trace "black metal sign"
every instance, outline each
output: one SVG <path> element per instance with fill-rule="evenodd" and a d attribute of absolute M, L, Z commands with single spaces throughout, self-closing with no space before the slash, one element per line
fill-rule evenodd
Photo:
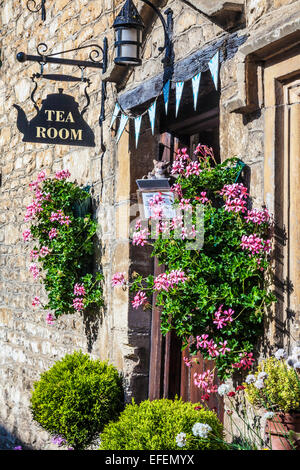
<path fill-rule="evenodd" d="M 35 117 L 29 122 L 24 111 L 18 105 L 14 105 L 18 112 L 17 126 L 20 132 L 24 134 L 23 141 L 48 144 L 68 145 L 90 147 L 95 147 L 95 143 L 94 134 L 92 130 L 84 120 L 79 110 L 79 105 L 72 96 L 63 93 L 61 88 L 58 93 L 49 95 L 43 100 L 41 109 L 39 109 Z"/>

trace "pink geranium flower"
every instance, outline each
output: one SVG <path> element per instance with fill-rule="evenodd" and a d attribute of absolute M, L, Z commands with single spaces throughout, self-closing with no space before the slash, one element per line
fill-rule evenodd
<path fill-rule="evenodd" d="M 147 303 L 147 297 L 144 292 L 140 291 L 135 295 L 133 302 L 132 300 L 132 304 L 133 308 L 138 309 L 138 308 L 146 303 Z"/>
<path fill-rule="evenodd" d="M 48 313 L 46 319 L 47 324 L 51 325 L 54 324 L 55 320 L 55 317 L 50 313 Z"/>
<path fill-rule="evenodd" d="M 23 233 L 22 235 L 23 237 L 24 242 L 31 241 L 32 239 L 32 234 L 30 230 L 31 229 L 26 229 Z"/>
<path fill-rule="evenodd" d="M 74 295 L 83 296 L 86 294 L 85 288 L 83 284 L 76 283 L 74 286 Z"/>
<path fill-rule="evenodd" d="M 230 352 L 231 350 L 231 349 L 227 347 L 227 340 L 223 341 L 225 342 L 220 342 L 219 345 L 220 346 L 219 351 L 223 356 L 224 354 L 225 356 L 226 352 Z"/>
<path fill-rule="evenodd" d="M 32 301 L 32 305 L 33 307 L 38 306 L 41 304 L 40 299 L 39 297 L 35 296 Z"/>
<path fill-rule="evenodd" d="M 41 257 L 43 257 L 47 256 L 50 252 L 49 248 L 46 246 L 42 246 L 40 250 L 40 253 L 39 253 Z"/>
<path fill-rule="evenodd" d="M 69 170 L 62 170 L 57 172 L 56 171 L 55 178 L 59 180 L 63 180 L 69 178 L 71 176 L 71 172 L 70 174 Z"/>
<path fill-rule="evenodd" d="M 149 233 L 147 229 L 144 229 L 133 233 L 133 237 L 132 241 L 133 245 L 141 246 L 145 246 L 143 245 L 147 244 L 147 239 L 150 234 Z"/>
<path fill-rule="evenodd" d="M 58 234 L 58 232 L 56 228 L 52 228 L 49 233 L 48 235 L 50 240 L 51 239 L 56 238 Z"/>
<path fill-rule="evenodd" d="M 29 270 L 31 273 L 34 279 L 37 279 L 39 276 L 40 271 L 39 270 L 38 266 L 34 263 L 32 263 L 29 268 Z"/>
<path fill-rule="evenodd" d="M 73 305 L 74 309 L 78 311 L 82 311 L 84 308 L 84 303 L 82 298 L 78 297 L 77 296 L 74 300 L 73 298 Z"/>
<path fill-rule="evenodd" d="M 125 277 L 126 273 L 124 272 L 117 272 L 112 276 L 112 280 L 111 281 L 112 287 L 121 286 L 125 285 L 126 284 L 126 280 Z"/>

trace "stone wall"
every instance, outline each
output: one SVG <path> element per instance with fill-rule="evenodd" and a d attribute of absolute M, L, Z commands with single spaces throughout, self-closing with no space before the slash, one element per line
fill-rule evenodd
<path fill-rule="evenodd" d="M 158 49 L 162 44 L 163 33 L 161 23 L 150 15 L 145 5 L 140 6 L 148 27 L 148 35 L 145 42 L 143 66 L 127 72 L 113 66 L 113 33 L 111 26 L 123 2 L 116 0 L 58 0 L 46 3 L 47 17 L 45 23 L 41 22 L 39 13 L 32 14 L 18 0 L 0 0 L 1 41 L 0 98 L 0 151 L 1 155 L 0 228 L 0 448 L 12 448 L 17 441 L 37 449 L 52 449 L 48 434 L 40 430 L 31 420 L 29 400 L 33 382 L 58 359 L 75 350 L 81 349 L 100 359 L 107 359 L 123 372 L 127 401 L 133 396 L 138 401 L 147 397 L 150 341 L 150 316 L 142 311 L 132 312 L 127 292 L 110 290 L 111 275 L 117 271 L 128 271 L 136 266 L 141 269 L 152 268 L 148 258 L 131 249 L 128 240 L 130 217 L 129 206 L 135 195 L 135 179 L 144 175 L 151 169 L 152 157 L 156 153 L 157 136 L 153 139 L 148 128 L 143 129 L 143 141 L 148 143 L 140 152 L 133 151 L 126 131 L 117 146 L 109 125 L 117 91 L 130 90 L 162 71 Z M 31 199 L 28 185 L 42 168 L 50 176 L 62 168 L 67 168 L 79 184 L 92 184 L 95 212 L 100 224 L 98 235 L 101 251 L 98 261 L 105 275 L 105 308 L 91 324 L 78 315 L 60 318 L 52 327 L 46 325 L 44 311 L 32 310 L 31 299 L 36 295 L 45 295 L 40 285 L 32 280 L 28 271 L 29 257 L 22 241 L 25 208 Z M 31 119 L 35 113 L 30 98 L 32 88 L 31 75 L 40 71 L 38 64 L 16 62 L 16 53 L 20 51 L 35 55 L 38 43 L 46 42 L 51 52 L 71 49 L 89 43 L 101 44 L 105 35 L 109 39 L 109 69 L 106 75 L 107 83 L 106 118 L 103 127 L 103 141 L 105 152 L 101 147 L 101 132 L 98 124 L 101 102 L 101 72 L 90 68 L 84 73 L 92 82 L 90 89 L 91 103 L 85 115 L 86 120 L 95 132 L 96 145 L 94 149 L 24 143 L 16 125 L 16 111 L 13 105 L 18 103 Z M 254 206 L 263 204 L 263 147 L 264 123 L 262 113 L 253 113 L 246 116 L 228 112 L 229 104 L 238 92 L 238 60 L 234 58 L 221 65 L 220 142 L 222 158 L 238 154 L 251 168 L 251 186 L 255 189 Z M 180 60 L 227 33 L 226 28 L 202 14 L 195 2 L 189 2 L 193 7 L 180 0 L 158 1 L 154 4 L 165 8 L 170 6 L 174 12 L 174 43 L 175 61 Z M 287 0 L 246 0 L 245 5 L 245 20 L 236 25 L 240 34 L 251 34 L 258 28 L 268 24 L 269 19 L 289 8 L 291 3 L 300 3 Z M 37 94 L 39 105 L 47 94 L 57 91 L 61 84 L 40 79 Z M 82 84 L 69 86 L 63 83 L 64 92 L 72 94 L 83 108 L 85 102 Z M 44 67 L 47 71 L 80 75 L 79 69 L 52 65 Z M 82 50 L 75 58 L 87 59 Z"/>
<path fill-rule="evenodd" d="M 128 344 L 127 323 L 127 294 L 123 295 L 117 309 L 113 295 L 109 287 L 115 259 L 118 266 L 120 259 L 129 260 L 126 250 L 117 255 L 114 205 L 117 198 L 116 169 L 118 165 L 116 152 L 106 124 L 105 154 L 101 149 L 100 128 L 98 123 L 101 101 L 101 70 L 87 69 L 84 75 L 91 79 L 90 95 L 91 103 L 85 115 L 86 120 L 95 132 L 96 148 L 90 148 L 24 143 L 16 125 L 17 114 L 13 104 L 21 105 L 30 120 L 35 113 L 30 97 L 33 86 L 30 78 L 33 73 L 39 72 L 39 65 L 29 62 L 22 64 L 16 61 L 16 52 L 21 51 L 35 55 L 38 43 L 46 42 L 50 51 L 68 50 L 90 42 L 102 45 L 105 29 L 112 45 L 112 34 L 109 29 L 114 17 L 114 9 L 119 3 L 110 1 L 59 0 L 55 2 L 47 2 L 47 17 L 45 24 L 41 22 L 39 13 L 31 14 L 20 1 L 5 0 L 1 2 L 1 44 L 2 56 L 0 106 L 1 197 L 1 252 L 0 359 L 1 363 L 0 372 L 0 434 L 1 446 L 11 447 L 17 438 L 35 448 L 52 448 L 47 433 L 41 432 L 31 421 L 29 409 L 29 397 L 33 382 L 39 375 L 67 353 L 80 349 L 102 359 L 106 359 L 115 364 L 120 371 L 125 371 L 124 376 L 126 391 L 132 378 L 137 360 L 132 346 Z M 82 185 L 91 184 L 96 216 L 100 223 L 98 236 L 102 244 L 102 257 L 98 261 L 105 275 L 105 308 L 91 324 L 79 315 L 65 316 L 50 327 L 45 323 L 45 312 L 32 309 L 31 302 L 34 295 L 45 295 L 40 285 L 33 281 L 28 271 L 29 263 L 29 252 L 22 241 L 22 233 L 25 227 L 24 212 L 32 197 L 28 185 L 43 168 L 49 176 L 64 168 L 71 170 L 72 178 Z M 85 105 L 84 84 L 69 86 L 64 83 L 40 79 L 36 95 L 38 105 L 50 93 L 57 92 L 59 87 L 74 96 L 81 108 Z M 78 68 L 52 66 L 45 67 L 45 73 L 51 72 L 80 75 Z M 107 103 L 108 121 L 113 103 L 110 93 Z M 120 185 L 125 184 L 128 177 L 125 172 Z M 83 51 L 76 58 L 87 60 Z M 128 266 L 128 260 L 124 265 L 124 271 Z"/>

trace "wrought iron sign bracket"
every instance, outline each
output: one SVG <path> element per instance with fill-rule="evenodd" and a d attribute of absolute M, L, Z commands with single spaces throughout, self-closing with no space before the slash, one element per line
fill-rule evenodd
<path fill-rule="evenodd" d="M 96 44 L 92 44 L 64 51 L 47 54 L 48 46 L 44 43 L 40 43 L 37 47 L 37 51 L 38 55 L 29 55 L 22 52 L 18 52 L 16 57 L 19 62 L 23 63 L 27 61 L 38 62 L 41 67 L 41 74 L 35 74 L 32 78 L 43 78 L 60 81 L 83 81 L 88 82 L 89 87 L 89 80 L 83 78 L 83 70 L 86 68 L 93 68 L 102 69 L 102 75 L 107 71 L 108 61 L 108 44 L 106 36 L 103 42 L 103 47 Z M 44 65 L 48 63 L 63 65 L 77 66 L 81 69 L 82 73 L 81 79 L 77 77 L 73 77 L 69 75 L 60 75 L 52 74 L 44 75 Z M 92 49 L 89 55 L 89 60 L 83 60 L 69 59 L 58 57 L 57 56 L 64 54 L 78 51 L 87 48 Z M 101 126 L 105 118 L 106 83 L 107 82 L 102 81 L 102 87 L 101 108 L 99 120 Z M 102 61 L 97 60 L 102 53 Z M 32 99 L 35 91 L 34 89 Z"/>
<path fill-rule="evenodd" d="M 92 44 L 72 49 L 65 51 L 57 52 L 50 54 L 46 54 L 48 47 L 45 43 L 40 43 L 37 47 L 37 51 L 38 55 L 29 55 L 22 52 L 17 52 L 17 60 L 22 63 L 27 61 L 31 61 L 45 64 L 50 63 L 82 67 L 89 68 L 87 67 L 102 69 L 103 73 L 105 73 L 107 68 L 107 52 L 108 48 L 107 44 L 107 40 L 108 39 L 104 38 L 103 47 L 96 44 Z M 90 60 L 86 61 L 79 60 L 73 59 L 69 59 L 56 57 L 60 55 L 78 51 L 87 48 L 93 48 L 89 55 Z M 102 62 L 96 60 L 100 55 L 100 50 L 102 54 Z"/>
<path fill-rule="evenodd" d="M 40 11 L 41 11 L 41 17 L 42 21 L 45 21 L 46 19 L 46 8 L 45 6 L 46 0 L 41 0 L 41 1 L 38 5 L 36 1 L 37 0 L 28 0 L 26 5 L 28 10 L 32 13 L 36 13 Z M 31 7 L 32 4 L 32 9 Z"/>
<path fill-rule="evenodd" d="M 160 11 L 151 1 L 147 0 L 141 0 L 149 6 L 155 11 L 159 18 L 162 24 L 164 32 L 164 45 L 158 48 L 159 52 L 165 51 L 165 56 L 162 60 L 162 63 L 166 66 L 171 65 L 173 61 L 173 48 L 172 44 L 173 28 L 173 12 L 171 8 L 168 8 L 164 13 L 167 18 L 167 22 L 164 18 Z"/>

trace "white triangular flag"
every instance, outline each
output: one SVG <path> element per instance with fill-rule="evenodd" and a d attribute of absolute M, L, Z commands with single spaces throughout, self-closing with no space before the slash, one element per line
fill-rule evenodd
<path fill-rule="evenodd" d="M 116 141 L 119 142 L 119 140 L 125 128 L 129 118 L 128 116 L 122 113 L 121 116 L 118 132 L 116 137 Z"/>
<path fill-rule="evenodd" d="M 120 111 L 120 105 L 117 103 L 116 103 L 112 117 L 111 124 L 110 123 L 110 128 L 112 127 Z"/>
<path fill-rule="evenodd" d="M 201 79 L 201 72 L 197 74 L 197 75 L 192 78 L 192 83 L 194 102 L 194 110 L 196 110 L 197 106 L 198 96 L 199 92 L 199 88 Z"/>
<path fill-rule="evenodd" d="M 148 110 L 149 117 L 152 131 L 152 135 L 154 135 L 155 122 L 156 108 L 156 99 L 153 104 L 152 104 Z"/>
<path fill-rule="evenodd" d="M 181 82 L 176 82 L 176 116 L 177 118 L 180 103 L 182 95 L 182 93 L 184 85 L 185 82 L 183 81 Z"/>
<path fill-rule="evenodd" d="M 139 139 L 141 124 L 142 119 L 142 115 L 140 116 L 139 116 L 134 119 L 135 131 L 135 137 L 136 147 L 137 149 Z"/>
<path fill-rule="evenodd" d="M 168 80 L 164 86 L 163 89 L 163 94 L 164 98 L 165 108 L 166 116 L 168 112 L 169 95 L 170 89 L 170 80 Z"/>
<path fill-rule="evenodd" d="M 208 64 L 209 66 L 216 90 L 218 89 L 218 85 L 219 69 L 219 49 L 217 52 L 209 62 Z"/>

